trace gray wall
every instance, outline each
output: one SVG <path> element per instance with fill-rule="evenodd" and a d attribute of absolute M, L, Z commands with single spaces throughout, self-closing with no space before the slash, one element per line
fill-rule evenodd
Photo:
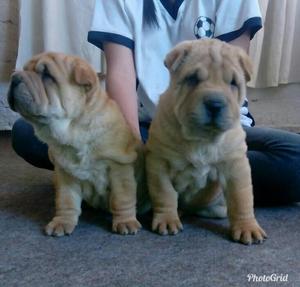
<path fill-rule="evenodd" d="M 10 110 L 7 103 L 6 99 L 7 83 L 12 72 L 15 66 L 16 56 L 17 56 L 18 36 L 19 16 L 18 0 L 0 0 L 0 130 L 7 130 L 11 129 L 12 124 L 16 118 L 18 116 Z"/>
<path fill-rule="evenodd" d="M 19 13 L 17 0 L 0 0 L 0 82 L 4 82 L 8 80 L 11 73 L 15 66 L 15 62 L 17 53 L 18 39 L 18 13 Z"/>

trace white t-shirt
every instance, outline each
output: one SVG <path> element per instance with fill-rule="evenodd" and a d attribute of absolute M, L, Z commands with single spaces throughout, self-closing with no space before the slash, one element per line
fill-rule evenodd
<path fill-rule="evenodd" d="M 153 0 L 155 7 L 159 28 L 148 26 L 143 26 L 143 0 L 96 0 L 93 21 L 88 37 L 88 41 L 102 49 L 104 42 L 113 42 L 127 47 L 133 50 L 138 83 L 137 91 L 140 104 L 140 120 L 149 120 L 153 117 L 159 97 L 166 89 L 169 83 L 169 73 L 163 63 L 166 55 L 176 44 L 184 40 L 199 39 L 205 37 L 217 38 L 228 42 L 238 37 L 246 31 L 250 31 L 251 39 L 262 26 L 261 16 L 257 0 L 176 0 L 173 7 L 168 0 Z M 242 124 L 249 126 L 252 122 L 252 118 L 242 116 L 248 114 L 248 107 L 242 107 L 241 114 Z"/>

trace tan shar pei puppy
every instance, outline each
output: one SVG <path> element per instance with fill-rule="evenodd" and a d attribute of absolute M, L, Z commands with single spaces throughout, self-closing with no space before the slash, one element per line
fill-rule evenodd
<path fill-rule="evenodd" d="M 175 234 L 182 228 L 177 209 L 198 214 L 207 217 L 224 217 L 228 214 L 232 238 L 246 244 L 263 241 L 266 236 L 265 232 L 258 224 L 254 216 L 252 186 L 250 168 L 246 153 L 245 133 L 241 127 L 239 110 L 241 104 L 244 100 L 246 91 L 246 81 L 250 80 L 251 68 L 251 63 L 247 55 L 242 49 L 227 44 L 218 40 L 196 40 L 184 42 L 175 47 L 166 57 L 165 64 L 169 70 L 171 79 L 168 89 L 161 96 L 155 117 L 150 128 L 146 160 L 149 191 L 153 207 L 153 216 L 152 229 L 162 234 Z"/>
<path fill-rule="evenodd" d="M 72 233 L 78 221 L 81 212 L 82 199 L 95 208 L 99 207 L 112 213 L 112 230 L 121 234 L 135 234 L 141 226 L 136 217 L 137 186 L 135 178 L 135 168 L 138 169 L 137 162 L 139 143 L 127 125 L 115 102 L 110 99 L 101 87 L 96 73 L 86 62 L 79 58 L 56 53 L 45 53 L 36 56 L 25 65 L 23 71 L 15 72 L 12 76 L 8 98 L 11 108 L 19 113 L 33 125 L 36 135 L 49 146 L 49 156 L 55 167 L 54 175 L 56 190 L 56 212 L 54 217 L 45 229 L 48 235 L 60 236 Z"/>

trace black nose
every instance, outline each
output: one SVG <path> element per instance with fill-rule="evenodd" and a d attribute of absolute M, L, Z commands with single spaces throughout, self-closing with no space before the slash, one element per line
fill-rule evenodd
<path fill-rule="evenodd" d="M 22 76 L 18 73 L 14 73 L 11 78 L 11 86 L 14 87 L 18 86 L 22 81 Z"/>
<path fill-rule="evenodd" d="M 215 99 L 217 98 L 211 98 L 204 100 L 204 105 L 206 110 L 209 114 L 211 117 L 215 117 L 222 113 L 222 112 L 226 105 L 225 101 L 221 98 Z"/>
<path fill-rule="evenodd" d="M 7 96 L 7 98 L 10 108 L 15 111 L 14 90 L 22 81 L 21 76 L 18 74 L 16 73 L 12 75 L 11 78 L 10 84 Z"/>

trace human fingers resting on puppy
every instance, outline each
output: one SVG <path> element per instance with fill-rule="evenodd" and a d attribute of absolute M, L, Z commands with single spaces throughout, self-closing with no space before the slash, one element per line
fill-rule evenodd
<path fill-rule="evenodd" d="M 93 207 L 99 207 L 112 213 L 112 231 L 122 234 L 135 234 L 141 226 L 136 217 L 136 200 L 137 196 L 136 169 L 140 147 L 140 142 L 131 131 L 114 101 L 110 99 L 102 88 L 95 72 L 85 61 L 77 57 L 56 53 L 43 53 L 34 57 L 24 66 L 24 70 L 15 72 L 12 76 L 8 96 L 8 100 L 11 108 L 19 113 L 33 125 L 36 135 L 49 146 L 49 156 L 55 167 L 54 178 L 56 193 L 56 203 L 55 215 L 51 222 L 45 227 L 46 234 L 56 236 L 71 234 L 78 222 L 78 218 L 81 213 L 81 203 L 83 199 Z"/>
<path fill-rule="evenodd" d="M 253 197 L 250 167 L 246 154 L 245 134 L 240 123 L 240 106 L 245 99 L 246 89 L 246 83 L 251 77 L 251 62 L 246 53 L 241 49 L 217 40 L 197 40 L 180 43 L 166 57 L 165 64 L 170 73 L 170 81 L 168 89 L 161 95 L 156 114 L 149 131 L 149 138 L 147 144 L 146 162 L 148 186 L 153 208 L 153 216 L 152 229 L 161 234 L 175 234 L 183 228 L 178 215 L 178 208 L 184 211 L 210 217 L 224 218 L 228 214 L 230 225 L 231 235 L 234 240 L 245 244 L 260 243 L 266 238 L 266 234 L 256 221 L 253 208 Z"/>

